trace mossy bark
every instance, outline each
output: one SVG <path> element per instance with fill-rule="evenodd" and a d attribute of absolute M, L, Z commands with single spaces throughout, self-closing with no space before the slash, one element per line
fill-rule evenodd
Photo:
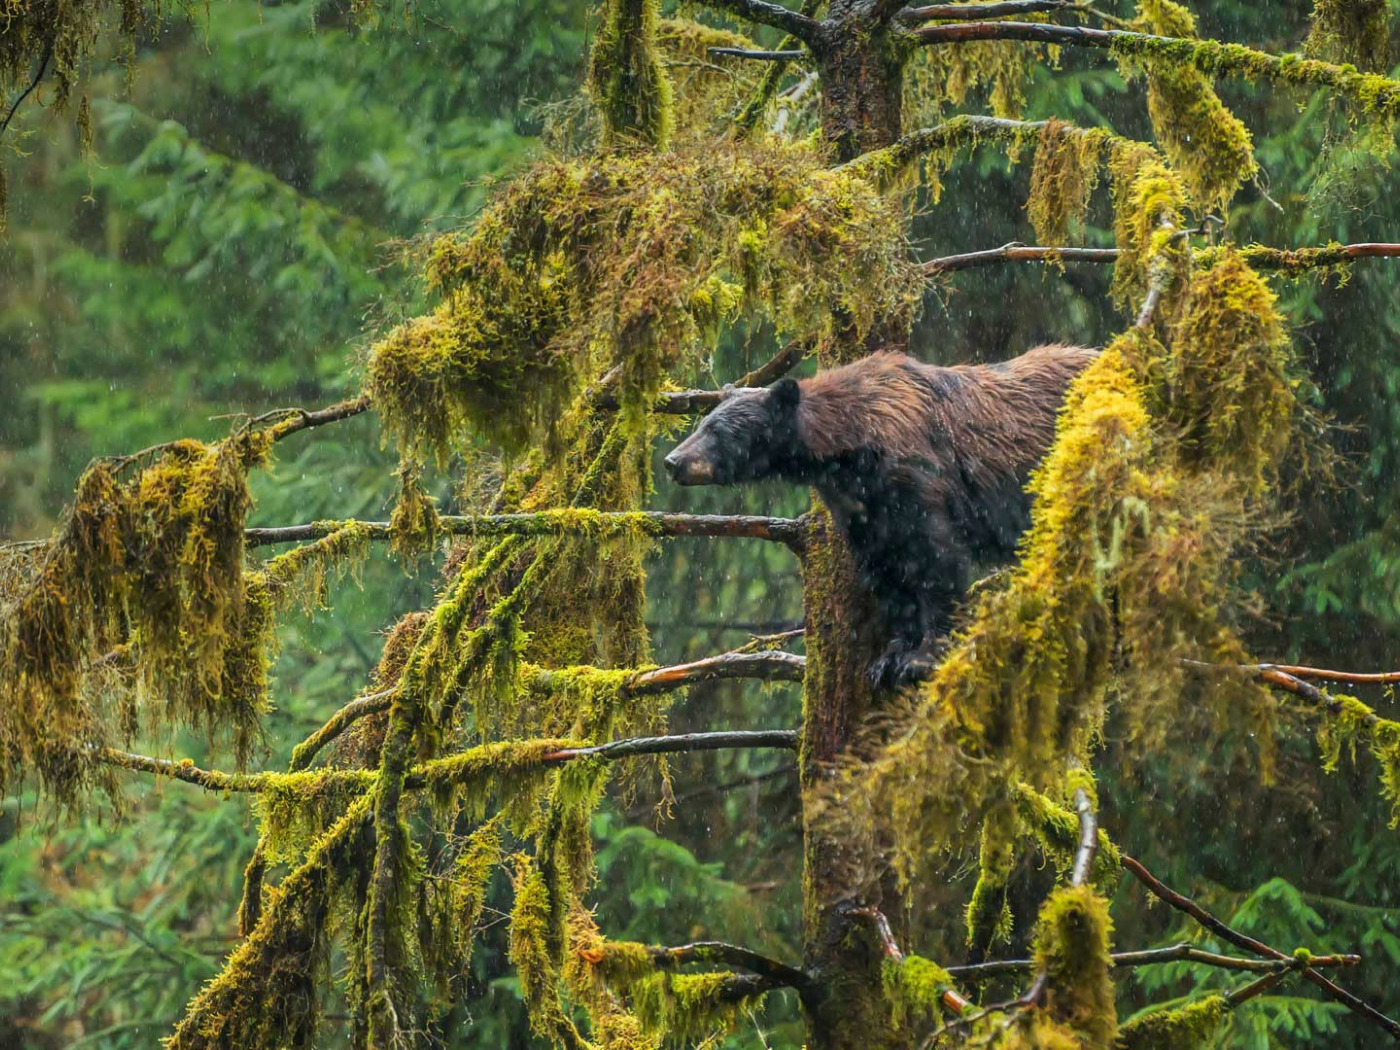
<path fill-rule="evenodd" d="M 881 978 L 885 955 L 872 925 L 858 914 L 859 908 L 878 908 L 890 918 L 897 941 L 905 935 L 905 908 L 892 878 L 878 863 L 876 830 L 848 832 L 812 819 L 809 808 L 804 823 L 804 965 L 820 992 L 804 996 L 810 1050 L 890 1050 L 910 1046 L 911 1033 L 897 1024 Z M 835 760 L 852 746 L 866 715 L 879 700 L 866 680 L 866 671 L 883 646 L 879 617 L 871 594 L 860 578 L 850 549 L 817 499 L 803 556 L 807 665 L 800 761 L 804 798 L 816 797 Z M 822 84 L 824 137 L 843 161 L 891 144 L 900 137 L 903 54 L 896 28 L 876 23 L 870 0 L 832 0 L 826 23 L 826 39 L 815 51 Z M 831 367 L 870 351 L 870 338 L 824 352 L 820 366 Z"/>
<path fill-rule="evenodd" d="M 868 151 L 888 145 L 899 137 L 902 127 L 903 67 L 909 48 L 900 38 L 902 31 L 892 23 L 878 24 L 871 18 L 869 0 L 833 0 L 821 42 L 813 49 L 822 88 L 821 98 L 823 135 L 841 162 L 850 160 Z"/>

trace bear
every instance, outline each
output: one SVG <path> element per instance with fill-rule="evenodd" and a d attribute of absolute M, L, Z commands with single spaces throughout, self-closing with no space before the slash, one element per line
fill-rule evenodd
<path fill-rule="evenodd" d="M 1019 357 L 998 364 L 943 367 L 925 364 L 897 351 L 882 351 L 803 380 L 784 378 L 766 388 L 726 389 L 717 407 L 663 461 L 668 474 L 679 485 L 727 485 L 775 479 L 815 486 L 852 550 L 861 573 L 875 598 L 889 645 L 868 671 L 877 688 L 893 688 L 926 675 L 932 646 L 951 631 L 957 606 L 973 581 L 975 570 L 993 568 L 1012 559 L 1030 517 L 1029 476 L 1053 442 L 1058 412 L 1071 380 L 1097 356 L 1097 350 L 1057 344 L 1037 346 Z"/>

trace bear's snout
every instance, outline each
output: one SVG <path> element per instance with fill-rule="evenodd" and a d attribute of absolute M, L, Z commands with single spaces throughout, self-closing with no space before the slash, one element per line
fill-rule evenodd
<path fill-rule="evenodd" d="M 714 466 L 705 457 L 686 452 L 683 444 L 666 456 L 663 462 L 673 481 L 682 485 L 700 485 L 712 483 L 714 479 Z"/>

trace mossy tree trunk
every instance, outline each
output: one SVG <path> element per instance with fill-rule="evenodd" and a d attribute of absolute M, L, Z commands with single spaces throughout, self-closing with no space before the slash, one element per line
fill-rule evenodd
<path fill-rule="evenodd" d="M 821 83 L 821 114 L 824 138 L 834 148 L 837 159 L 845 162 L 867 151 L 888 145 L 900 136 L 902 123 L 903 67 L 910 50 L 897 23 L 877 17 L 878 0 L 833 0 L 818 40 L 812 47 Z"/>
<path fill-rule="evenodd" d="M 843 822 L 815 822 L 809 811 L 804 822 L 804 966 L 822 991 L 805 996 L 810 1050 L 900 1050 L 910 1045 L 910 1033 L 895 1026 L 882 981 L 883 949 L 871 923 L 858 912 L 876 907 L 890 919 L 897 940 L 903 938 L 906 910 L 891 877 L 879 875 L 870 839 L 859 830 L 839 831 Z M 803 560 L 807 661 L 800 774 L 806 799 L 818 796 L 832 763 L 849 748 L 863 719 L 880 700 L 866 681 L 866 671 L 883 645 L 877 609 L 858 573 L 851 552 L 818 499 Z M 824 135 L 842 161 L 894 142 L 901 134 L 902 59 L 898 31 L 880 22 L 871 0 L 833 0 L 816 55 L 822 86 Z M 878 324 L 866 339 L 823 356 L 821 367 L 836 366 L 885 342 L 902 342 Z"/>

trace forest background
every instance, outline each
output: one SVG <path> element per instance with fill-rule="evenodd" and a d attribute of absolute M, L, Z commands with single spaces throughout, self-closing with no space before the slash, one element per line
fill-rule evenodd
<path fill-rule="evenodd" d="M 402 242 L 468 221 L 500 180 L 539 154 L 546 126 L 571 119 L 558 102 L 577 93 L 591 31 L 588 6 L 551 0 L 423 0 L 408 22 L 386 13 L 377 27 L 354 26 L 348 4 L 221 0 L 209 12 L 173 18 L 138 46 L 131 83 L 117 63 L 90 85 L 93 151 L 85 158 L 72 119 L 27 115 L 26 157 L 9 156 L 8 232 L 0 242 L 0 536 L 47 536 L 86 461 L 184 435 L 217 439 L 233 413 L 327 404 L 359 388 L 357 348 L 423 303 Z M 180 784 L 131 783 L 125 811 L 51 823 L 30 797 L 6 798 L 0 811 L 0 1047 L 152 1046 L 232 946 L 243 869 L 257 836 L 250 808 Z M 1364 756 L 1324 781 L 1309 733 L 1282 734 L 1276 780 L 1265 786 L 1246 750 L 1209 738 L 1129 769 L 1101 768 L 1103 819 L 1168 884 L 1189 884 L 1217 915 L 1272 944 L 1310 932 L 1314 951 L 1358 950 L 1375 962 L 1350 978 L 1356 993 L 1392 1009 L 1400 955 L 1400 847 Z M 1359 669 L 1400 667 L 1400 397 L 1400 262 L 1359 264 L 1348 279 L 1276 281 L 1300 351 L 1349 462 L 1350 486 L 1300 507 L 1296 523 L 1325 561 L 1300 560 L 1284 538 L 1257 587 L 1292 626 L 1271 656 Z M 596 819 L 599 918 L 612 936 L 658 944 L 727 937 L 790 958 L 799 942 L 795 766 L 786 754 L 730 752 L 674 759 L 675 813 L 657 835 L 658 784 L 643 780 L 632 799 L 610 802 Z M 1397 240 L 1400 204 L 1379 161 L 1327 136 L 1324 102 L 1229 81 L 1219 91 L 1255 133 L 1262 183 L 1242 193 L 1227 219 L 1233 240 L 1285 244 Z M 911 351 L 938 364 L 1005 359 L 1041 341 L 1101 344 L 1122 326 L 1109 304 L 1107 268 L 1018 265 L 968 271 L 930 288 Z M 658 548 L 647 579 L 654 659 L 671 664 L 800 623 L 797 561 L 775 545 L 678 540 Z M 335 710 L 378 659 L 378 628 L 431 601 L 433 574 L 376 556 L 340 588 L 333 611 L 290 618 L 262 768 L 284 768 L 287 748 Z M 254 524 L 386 515 L 395 495 L 392 450 L 380 450 L 374 421 L 359 418 L 282 453 L 272 479 L 256 477 Z M 1023 208 L 1030 168 L 989 154 L 947 176 L 941 206 L 920 211 L 913 236 L 923 258 L 1030 239 Z M 1044 70 L 1025 86 L 1025 115 L 1108 125 L 1127 136 L 1148 137 L 1146 108 L 1111 67 L 1067 52 L 1053 80 Z M 1237 1011 L 1226 1046 L 1365 1045 L 1376 1036 L 1338 1007 L 1287 985 Z M 489 938 L 475 956 L 470 1022 L 447 1030 L 451 1046 L 529 1046 L 528 1024 L 501 949 Z M 1281 52 L 1299 49 L 1308 24 L 1308 0 L 1215 0 L 1195 5 L 1201 34 Z M 720 682 L 697 686 L 671 716 L 672 730 L 795 723 L 798 690 Z M 653 506 L 703 511 L 796 514 L 806 497 L 793 489 L 681 492 L 661 482 Z M 1220 974 L 1183 963 L 1139 970 L 1118 984 L 1126 1002 L 1196 996 L 1219 984 Z M 793 1045 L 795 1003 L 777 994 L 730 1039 L 735 1046 Z M 1122 944 L 1169 944 L 1192 933 L 1165 909 L 1116 916 Z M 926 891 L 916 915 L 963 906 L 976 873 L 970 862 L 962 878 Z M 751 362 L 736 340 L 695 385 L 736 376 Z M 150 742 L 150 753 L 207 754 L 194 736 Z M 434 491 L 447 511 L 458 496 L 441 480 Z M 1090 226 L 1089 243 L 1109 243 L 1107 230 Z"/>

